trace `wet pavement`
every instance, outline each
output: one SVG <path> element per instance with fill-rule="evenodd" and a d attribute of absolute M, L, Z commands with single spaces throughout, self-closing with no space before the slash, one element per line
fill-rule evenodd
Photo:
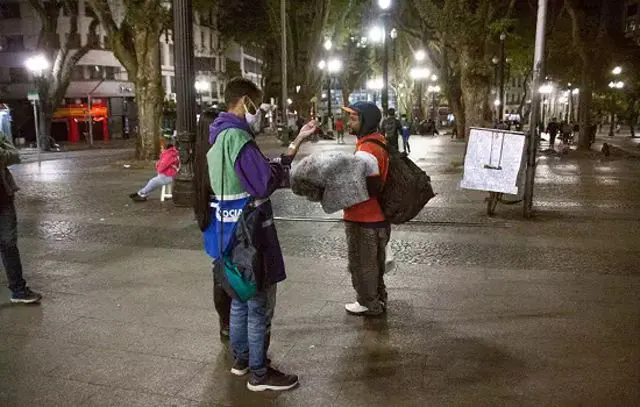
<path fill-rule="evenodd" d="M 319 207 L 282 189 L 272 197 L 290 278 L 279 286 L 271 356 L 277 366 L 301 375 L 301 387 L 285 394 L 251 394 L 242 379 L 230 376 L 228 350 L 219 342 L 211 295 L 211 272 L 190 210 L 159 202 L 158 193 L 148 202 L 134 205 L 127 197 L 153 174 L 114 165 L 132 154 L 130 150 L 73 152 L 43 163 L 28 162 L 11 168 L 22 188 L 18 200 L 20 244 L 28 282 L 46 296 L 39 307 L 10 306 L 3 273 L 0 279 L 0 405 L 75 406 L 516 406 L 563 405 L 623 406 L 640 405 L 640 160 L 573 153 L 566 156 L 542 155 L 539 159 L 534 220 L 522 219 L 522 205 L 499 205 L 495 218 L 486 217 L 485 193 L 458 189 L 464 145 L 442 136 L 435 138 L 412 137 L 413 159 L 430 173 L 437 195 L 414 222 L 394 228 L 392 239 L 397 265 L 387 276 L 390 309 L 384 319 L 365 320 L 346 315 L 342 305 L 355 297 L 346 270 L 346 244 L 339 214 L 326 215 Z M 353 140 L 345 147 L 326 141 L 304 146 L 302 154 L 329 149 L 353 150 Z M 272 155 L 281 150 L 276 141 L 261 139 L 260 144 Z"/>

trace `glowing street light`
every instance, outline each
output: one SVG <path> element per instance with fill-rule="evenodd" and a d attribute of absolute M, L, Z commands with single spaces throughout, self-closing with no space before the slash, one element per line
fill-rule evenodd
<path fill-rule="evenodd" d="M 608 86 L 613 89 L 622 89 L 624 86 L 624 82 L 620 81 L 616 82 L 612 81 L 613 82 L 610 82 Z"/>
<path fill-rule="evenodd" d="M 195 88 L 197 92 L 201 94 L 209 92 L 211 89 L 211 84 L 208 82 L 203 80 L 199 80 L 195 82 Z"/>
<path fill-rule="evenodd" d="M 428 86 L 427 91 L 430 93 L 439 93 L 441 91 L 441 87 L 438 85 L 434 85 L 436 86 Z"/>
<path fill-rule="evenodd" d="M 427 68 L 421 67 L 415 67 L 410 70 L 410 75 L 412 79 L 416 80 L 420 80 L 427 79 L 431 75 L 431 71 Z"/>
<path fill-rule="evenodd" d="M 416 61 L 420 62 L 424 61 L 426 57 L 426 52 L 422 49 L 415 52 L 414 56 L 416 60 Z"/>
<path fill-rule="evenodd" d="M 383 42 L 384 38 L 384 30 L 382 27 L 378 26 L 374 26 L 369 29 L 369 31 L 368 36 L 370 41 L 374 43 L 379 43 Z"/>
<path fill-rule="evenodd" d="M 328 38 L 324 41 L 323 48 L 324 46 L 325 50 L 330 51 L 332 48 L 332 44 L 333 46 L 331 39 L 329 39 Z"/>
<path fill-rule="evenodd" d="M 612 72 L 614 75 L 618 75 L 622 73 L 622 68 L 619 66 L 617 66 L 613 68 Z"/>
<path fill-rule="evenodd" d="M 25 62 L 25 67 L 34 74 L 40 76 L 42 72 L 50 67 L 50 63 L 44 56 L 40 55 L 36 55 L 27 59 Z"/>
<path fill-rule="evenodd" d="M 371 90 L 381 90 L 383 87 L 383 82 L 382 78 L 374 78 L 367 80 L 366 87 Z"/>
<path fill-rule="evenodd" d="M 341 71 L 342 69 L 342 62 L 340 59 L 334 58 L 329 61 L 327 65 L 327 69 L 329 73 L 336 73 Z"/>
<path fill-rule="evenodd" d="M 553 91 L 553 85 L 551 84 L 544 84 L 546 85 L 542 85 L 539 89 L 539 92 L 542 94 L 551 94 Z"/>
<path fill-rule="evenodd" d="M 392 0 L 378 0 L 378 4 L 379 6 L 382 10 L 386 10 L 390 8 L 392 4 Z"/>
<path fill-rule="evenodd" d="M 497 100 L 494 100 L 494 106 L 498 107 L 499 106 L 501 105 L 501 101 L 499 99 L 495 99 Z"/>
<path fill-rule="evenodd" d="M 326 67 L 326 62 L 325 60 L 321 60 L 320 62 L 319 60 L 318 67 L 320 70 L 324 70 Z"/>
<path fill-rule="evenodd" d="M 431 81 L 435 82 L 436 80 L 437 82 L 438 76 L 434 74 L 432 75 L 431 76 Z"/>

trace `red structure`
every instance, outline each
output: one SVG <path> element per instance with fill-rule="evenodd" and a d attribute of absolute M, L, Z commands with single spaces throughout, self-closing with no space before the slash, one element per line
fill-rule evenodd
<path fill-rule="evenodd" d="M 93 139 L 109 142 L 108 113 L 108 109 L 105 101 L 101 99 L 93 99 L 90 112 L 87 104 L 80 103 L 72 104 L 68 104 L 61 107 L 54 113 L 51 134 L 58 141 L 67 141 L 72 144 L 77 143 L 82 140 L 89 141 L 89 125 L 93 125 Z"/>

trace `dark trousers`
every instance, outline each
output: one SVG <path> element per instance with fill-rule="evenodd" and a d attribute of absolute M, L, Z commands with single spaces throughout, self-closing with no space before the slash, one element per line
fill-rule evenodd
<path fill-rule="evenodd" d="M 550 139 L 549 142 L 550 148 L 554 148 L 555 142 L 557 135 L 557 133 L 555 132 L 550 132 L 549 135 Z"/>
<path fill-rule="evenodd" d="M 409 142 L 409 138 L 407 137 L 408 138 L 403 137 L 403 148 L 405 153 L 410 153 L 411 151 Z"/>
<path fill-rule="evenodd" d="M 383 277 L 385 270 L 385 249 L 390 237 L 390 228 L 367 228 L 358 223 L 346 222 L 346 237 L 348 249 L 348 269 L 352 278 L 352 283 L 357 295 L 357 300 L 359 304 L 366 307 L 373 312 L 381 311 L 381 301 L 387 303 L 387 293 Z"/>
<path fill-rule="evenodd" d="M 5 196 L 0 199 L 0 252 L 9 283 L 9 289 L 15 293 L 22 292 L 26 287 L 26 283 L 23 277 L 23 270 L 19 251 L 17 245 L 17 217 L 13 199 Z"/>

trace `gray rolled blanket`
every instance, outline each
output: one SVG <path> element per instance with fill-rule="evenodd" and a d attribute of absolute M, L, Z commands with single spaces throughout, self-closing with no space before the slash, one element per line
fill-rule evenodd
<path fill-rule="evenodd" d="M 324 211 L 329 214 L 352 206 L 365 201 L 369 199 L 366 184 L 366 166 L 363 161 L 350 154 L 329 151 L 312 154 L 306 157 L 293 167 L 290 175 L 291 181 L 291 187 L 294 194 L 304 196 L 311 201 L 320 202 Z"/>

